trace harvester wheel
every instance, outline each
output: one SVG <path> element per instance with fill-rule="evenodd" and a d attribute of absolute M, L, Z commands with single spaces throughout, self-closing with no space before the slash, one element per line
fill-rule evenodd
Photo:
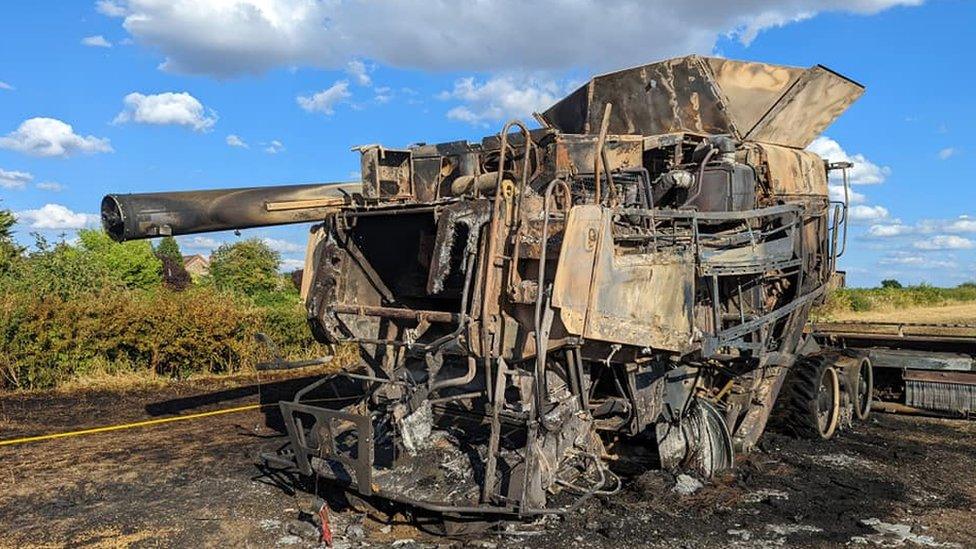
<path fill-rule="evenodd" d="M 859 359 L 857 375 L 853 397 L 854 403 L 854 413 L 857 418 L 861 420 L 867 419 L 870 414 L 873 398 L 873 368 L 869 359 L 865 357 Z"/>
<path fill-rule="evenodd" d="M 788 384 L 781 396 L 784 400 L 784 421 L 787 428 L 798 436 L 825 440 L 833 438 L 839 421 L 841 397 L 838 373 L 824 357 L 809 357 L 801 359 L 793 366 Z"/>

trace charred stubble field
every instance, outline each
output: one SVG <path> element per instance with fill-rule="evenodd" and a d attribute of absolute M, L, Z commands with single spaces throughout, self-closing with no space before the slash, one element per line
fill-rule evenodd
<path fill-rule="evenodd" d="M 767 432 L 757 452 L 738 460 L 737 469 L 684 496 L 672 490 L 676 480 L 655 470 L 627 478 L 623 490 L 615 496 L 596 499 L 571 516 L 502 526 L 494 532 L 456 539 L 433 536 L 399 514 L 390 516 L 366 509 L 341 508 L 331 515 L 336 547 L 381 546 L 419 546 L 544 547 L 557 546 L 764 547 L 787 546 L 830 547 L 843 545 L 968 547 L 976 545 L 976 422 L 873 414 L 870 420 L 826 443 L 797 440 Z M 310 522 L 311 496 L 293 489 L 289 479 L 267 474 L 256 465 L 258 453 L 284 444 L 273 407 L 174 423 L 0 448 L 0 546 L 221 547 L 317 546 L 317 534 Z M 276 400 L 290 395 L 308 379 L 290 379 L 257 387 L 232 385 L 232 381 L 207 381 L 120 392 L 89 391 L 0 397 L 0 439 L 65 431 Z M 343 499 L 323 485 L 318 488 L 334 502 Z"/>

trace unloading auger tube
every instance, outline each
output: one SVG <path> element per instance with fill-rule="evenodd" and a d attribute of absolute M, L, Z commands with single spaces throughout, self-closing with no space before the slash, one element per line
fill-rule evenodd
<path fill-rule="evenodd" d="M 320 221 L 349 201 L 349 196 L 361 192 L 360 182 L 343 182 L 191 191 L 105 195 L 101 204 L 101 217 L 104 230 L 117 242 L 171 235 L 178 235 Z"/>

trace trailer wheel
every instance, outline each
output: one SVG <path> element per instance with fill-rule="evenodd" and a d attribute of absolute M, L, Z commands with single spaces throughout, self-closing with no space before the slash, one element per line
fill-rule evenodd
<path fill-rule="evenodd" d="M 867 419 L 870 415 L 873 398 L 873 368 L 869 359 L 865 357 L 859 360 L 854 396 L 854 412 L 856 417 L 861 420 Z"/>
<path fill-rule="evenodd" d="M 784 400 L 784 421 L 787 428 L 795 434 L 801 437 L 828 440 L 834 436 L 839 422 L 841 397 L 838 373 L 824 357 L 809 357 L 800 360 L 793 366 L 789 382 L 782 397 Z"/>

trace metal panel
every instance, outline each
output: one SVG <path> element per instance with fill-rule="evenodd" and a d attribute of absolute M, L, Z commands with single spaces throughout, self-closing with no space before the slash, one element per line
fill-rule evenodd
<path fill-rule="evenodd" d="M 767 142 L 797 148 L 805 148 L 853 103 L 863 94 L 864 89 L 861 85 L 818 65 L 805 72 L 799 79 L 755 127 L 744 136 L 748 140 Z"/>
<path fill-rule="evenodd" d="M 593 339 L 681 352 L 691 348 L 694 275 L 694 257 L 691 252 L 677 253 L 670 252 L 618 254 L 614 246 L 610 213 L 595 206 L 578 206 L 571 211 L 563 244 L 555 282 L 553 305 L 560 308 L 560 316 L 569 333 Z"/>
<path fill-rule="evenodd" d="M 598 126 L 606 103 L 613 104 L 609 129 L 611 134 L 636 134 L 651 135 L 676 132 L 727 134 L 743 140 L 766 142 L 796 148 L 804 148 L 863 93 L 862 86 L 820 65 L 807 69 L 777 65 L 688 56 L 675 58 L 598 76 L 547 110 L 542 116 L 554 127 L 566 133 L 592 133 Z"/>
<path fill-rule="evenodd" d="M 762 63 L 736 61 L 719 58 L 707 58 L 706 61 L 725 99 L 729 113 L 739 130 L 744 133 L 748 133 L 776 103 L 782 95 L 803 73 L 804 69 L 800 68 Z"/>

